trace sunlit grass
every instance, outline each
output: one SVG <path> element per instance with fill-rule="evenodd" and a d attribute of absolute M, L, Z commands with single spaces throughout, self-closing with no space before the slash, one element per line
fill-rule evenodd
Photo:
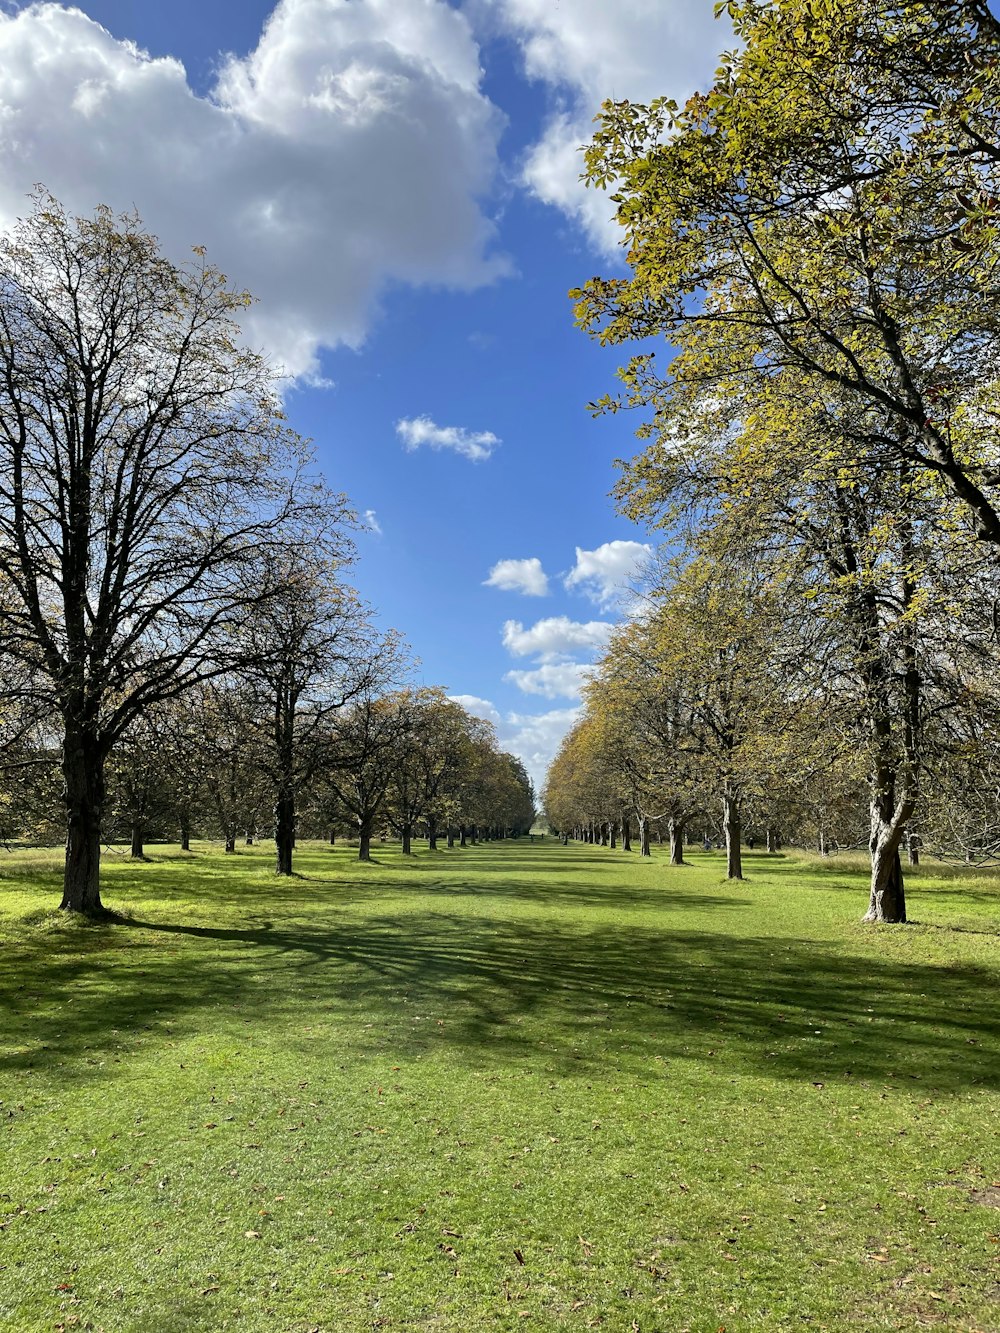
<path fill-rule="evenodd" d="M 357 865 L 350 848 L 300 847 L 295 880 L 273 877 L 270 849 L 151 851 L 148 864 L 108 856 L 105 897 L 125 920 L 91 927 L 58 914 L 59 856 L 21 851 L 0 862 L 0 1067 L 0 1324 L 13 1330 L 88 1328 L 111 1330 L 639 1329 L 641 1333 L 759 1329 L 996 1329 L 1000 1285 L 999 1021 L 1000 888 L 995 877 L 930 866 L 908 882 L 911 927 L 875 929 L 859 924 L 867 900 L 861 862 L 747 855 L 747 883 L 726 884 L 721 855 L 696 853 L 683 869 L 605 849 L 522 841 L 410 857 L 382 846 L 374 866 Z"/>

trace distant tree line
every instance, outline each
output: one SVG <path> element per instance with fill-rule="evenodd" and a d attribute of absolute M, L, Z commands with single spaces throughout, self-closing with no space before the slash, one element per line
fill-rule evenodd
<path fill-rule="evenodd" d="M 417 833 L 461 842 L 525 832 L 535 817 L 531 784 L 519 760 L 500 751 L 491 728 L 435 690 L 409 687 L 407 654 L 397 635 L 380 631 L 343 574 L 354 560 L 352 511 L 313 474 L 308 447 L 286 424 L 271 370 L 241 339 L 236 317 L 249 301 L 196 251 L 183 267 L 167 261 L 135 215 L 75 218 L 41 190 L 31 213 L 0 241 L 0 834 L 6 839 L 66 836 L 63 908 L 99 915 L 101 849 L 109 838 L 126 838 L 136 859 L 153 838 L 217 837 L 233 853 L 239 840 L 274 834 L 277 873 L 291 874 L 296 839 L 305 833 L 353 834 L 367 860 L 373 836 L 391 828 L 408 852 Z"/>

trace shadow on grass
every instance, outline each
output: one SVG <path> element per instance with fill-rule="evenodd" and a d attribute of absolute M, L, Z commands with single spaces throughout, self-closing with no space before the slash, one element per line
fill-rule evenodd
<path fill-rule="evenodd" d="M 759 1073 L 803 1081 L 915 1079 L 924 1092 L 1000 1087 L 1000 1029 L 995 998 L 996 973 L 986 968 L 885 962 L 833 952 L 818 941 L 745 937 L 732 932 L 579 924 L 426 911 L 374 917 L 359 924 L 347 914 L 319 930 L 264 921 L 236 929 L 134 920 L 88 933 L 85 953 L 79 940 L 59 941 L 45 953 L 32 948 L 9 951 L 0 996 L 8 1017 L 6 1036 L 18 1043 L 0 1062 L 7 1072 L 49 1066 L 57 1079 L 92 1075 L 101 1051 L 113 1051 L 170 1022 L 189 1032 L 218 1025 L 220 1007 L 236 1012 L 224 1021 L 252 1023 L 295 1045 L 302 1023 L 332 1023 L 361 1050 L 390 1050 L 400 1057 L 444 1049 L 480 1065 L 540 1061 L 550 1067 L 597 1074 L 637 1063 L 648 1071 L 654 1059 L 712 1061 L 716 1073 Z M 671 907 L 705 909 L 728 899 L 671 894 Z"/>

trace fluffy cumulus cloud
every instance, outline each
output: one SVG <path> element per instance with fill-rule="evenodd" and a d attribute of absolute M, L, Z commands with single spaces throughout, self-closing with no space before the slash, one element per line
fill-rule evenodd
<path fill-rule="evenodd" d="M 584 684 L 592 669 L 587 664 L 568 662 L 546 664 L 531 670 L 514 670 L 506 673 L 504 680 L 515 685 L 525 693 L 552 699 L 561 698 L 579 698 Z"/>
<path fill-rule="evenodd" d="M 484 585 L 532 596 L 544 596 L 549 593 L 548 580 L 538 557 L 524 559 L 506 559 L 500 561 L 492 567 L 488 579 L 484 581 Z"/>
<path fill-rule="evenodd" d="M 501 442 L 495 434 L 489 431 L 473 432 L 461 427 L 450 426 L 442 427 L 425 415 L 410 419 L 401 419 L 396 424 L 396 431 L 407 450 L 412 452 L 422 446 L 427 446 L 435 450 L 451 450 L 475 462 L 488 460 Z"/>
<path fill-rule="evenodd" d="M 614 628 L 611 623 L 602 621 L 576 622 L 565 616 L 544 618 L 527 628 L 519 621 L 509 620 L 503 625 L 502 638 L 504 645 L 513 656 L 534 656 L 544 663 L 556 662 L 580 652 L 599 652 L 606 647 Z"/>
<path fill-rule="evenodd" d="M 505 264 L 489 255 L 494 231 L 480 204 L 494 177 L 501 116 L 480 90 L 479 51 L 465 16 L 444 0 L 279 0 L 252 54 L 224 63 L 210 97 L 195 95 L 178 60 L 149 57 L 130 43 L 118 41 L 79 10 L 40 2 L 11 15 L 0 13 L 0 227 L 26 211 L 25 194 L 40 180 L 72 210 L 89 214 L 99 202 L 121 210 L 135 206 L 174 259 L 200 244 L 236 284 L 252 286 L 259 301 L 246 315 L 246 334 L 291 375 L 317 378 L 320 347 L 361 343 L 384 285 L 392 281 L 469 288 L 494 280 Z"/>
<path fill-rule="evenodd" d="M 448 696 L 452 701 L 457 703 L 473 716 L 489 722 L 498 728 L 502 725 L 502 718 L 500 713 L 493 703 L 480 697 L 466 694 Z"/>
<path fill-rule="evenodd" d="M 580 590 L 600 606 L 609 607 L 621 602 L 628 592 L 630 583 L 637 579 L 652 556 L 654 550 L 650 545 L 633 541 L 614 540 L 589 551 L 576 547 L 576 564 L 563 580 L 567 590 Z"/>
<path fill-rule="evenodd" d="M 582 226 L 598 249 L 612 251 L 620 238 L 607 192 L 585 189 L 579 179 L 583 166 L 580 148 L 593 134 L 592 118 L 605 98 L 646 102 L 662 94 L 683 100 L 694 90 L 711 82 L 719 52 L 731 44 L 731 30 L 722 22 L 714 21 L 712 0 L 616 0 L 579 0 L 555 5 L 551 0 L 496 0 L 491 10 L 519 43 L 527 74 L 550 85 L 556 105 L 542 136 L 529 153 L 524 168 L 524 182 L 538 198 L 563 210 Z"/>

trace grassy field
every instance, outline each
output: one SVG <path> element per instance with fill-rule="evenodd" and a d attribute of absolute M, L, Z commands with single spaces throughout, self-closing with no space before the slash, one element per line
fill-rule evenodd
<path fill-rule="evenodd" d="M 128 921 L 89 927 L 58 916 L 58 855 L 15 853 L 0 860 L 0 1327 L 22 1333 L 45 1329 L 164 1330 L 584 1330 L 645 1333 L 797 1329 L 1000 1330 L 1000 882 L 930 868 L 909 882 L 911 925 L 879 930 L 859 924 L 867 896 L 860 863 L 746 855 L 747 882 L 726 884 L 722 854 L 694 852 L 688 867 L 545 839 L 402 857 L 386 847 L 372 866 L 357 865 L 349 848 L 301 847 L 293 881 L 273 877 L 269 849 L 153 851 L 147 865 L 108 855 L 105 897 Z"/>

